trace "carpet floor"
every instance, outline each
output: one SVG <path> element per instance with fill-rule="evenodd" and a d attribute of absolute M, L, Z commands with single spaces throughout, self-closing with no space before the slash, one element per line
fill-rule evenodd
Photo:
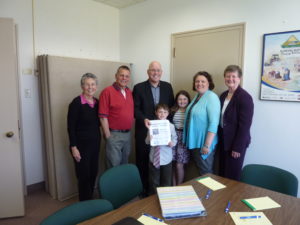
<path fill-rule="evenodd" d="M 32 193 L 25 197 L 25 216 L 23 217 L 19 217 L 3 219 L 0 219 L 0 225 L 39 225 L 42 220 L 53 213 L 54 212 L 64 207 L 73 203 L 78 202 L 78 198 L 77 196 L 71 199 L 62 202 L 54 199 L 47 193 L 43 190 L 39 190 Z"/>

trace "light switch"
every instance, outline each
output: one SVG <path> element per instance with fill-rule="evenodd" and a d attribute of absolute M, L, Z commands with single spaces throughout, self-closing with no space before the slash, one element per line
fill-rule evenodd
<path fill-rule="evenodd" d="M 24 68 L 26 69 L 22 69 L 22 74 L 25 75 L 32 75 L 33 73 L 32 69 L 30 68 Z"/>
<path fill-rule="evenodd" d="M 31 98 L 31 89 L 25 89 L 25 98 Z"/>

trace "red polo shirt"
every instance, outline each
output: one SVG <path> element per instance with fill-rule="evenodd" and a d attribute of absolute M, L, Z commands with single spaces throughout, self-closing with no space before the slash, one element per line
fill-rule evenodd
<path fill-rule="evenodd" d="M 100 118 L 108 118 L 109 129 L 120 130 L 124 130 L 131 129 L 133 124 L 134 116 L 134 105 L 133 100 L 132 93 L 129 88 L 125 87 L 126 99 L 122 93 L 120 89 L 115 82 L 113 85 L 105 88 L 101 93 L 99 97 L 99 108 L 98 112 Z"/>

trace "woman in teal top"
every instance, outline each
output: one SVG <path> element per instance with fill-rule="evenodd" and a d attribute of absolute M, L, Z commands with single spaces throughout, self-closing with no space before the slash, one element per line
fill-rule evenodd
<path fill-rule="evenodd" d="M 211 91 L 214 87 L 212 76 L 208 73 L 204 71 L 199 71 L 193 78 L 193 90 L 197 92 L 197 94 L 186 110 L 185 115 L 184 133 L 183 136 L 185 145 L 188 149 L 193 151 L 193 157 L 199 170 L 200 175 L 213 172 L 214 151 L 218 140 L 217 137 L 217 131 L 219 123 L 220 115 L 220 102 L 218 97 L 215 93 Z"/>

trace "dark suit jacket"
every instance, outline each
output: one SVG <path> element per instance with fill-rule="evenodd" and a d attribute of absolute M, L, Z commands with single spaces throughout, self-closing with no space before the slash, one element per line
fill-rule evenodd
<path fill-rule="evenodd" d="M 151 120 L 155 119 L 155 106 L 151 89 L 151 85 L 149 81 L 148 80 L 135 85 L 133 89 L 134 105 L 134 114 L 136 121 L 136 128 L 145 128 L 144 123 L 144 119 L 148 119 Z M 174 103 L 174 96 L 172 87 L 170 83 L 162 81 L 160 81 L 160 96 L 159 103 L 163 103 L 166 104 L 170 107 L 172 107 Z"/>
<path fill-rule="evenodd" d="M 244 153 L 246 149 L 249 145 L 251 140 L 250 129 L 252 122 L 254 107 L 253 101 L 251 96 L 243 89 L 239 86 L 235 92 L 228 105 L 224 113 L 223 118 L 223 130 L 220 126 L 219 132 L 220 140 L 222 144 L 221 148 L 226 151 L 234 151 Z M 226 97 L 229 91 L 226 91 L 221 94 L 220 99 L 222 109 Z"/>

